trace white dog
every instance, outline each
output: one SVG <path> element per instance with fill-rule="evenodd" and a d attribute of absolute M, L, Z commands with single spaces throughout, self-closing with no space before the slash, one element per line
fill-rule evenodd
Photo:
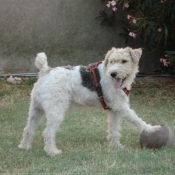
<path fill-rule="evenodd" d="M 35 66 L 40 70 L 38 80 L 35 84 L 31 94 L 31 101 L 27 126 L 25 127 L 22 141 L 18 147 L 22 149 L 29 149 L 31 145 L 31 140 L 37 126 L 45 115 L 47 120 L 47 126 L 43 133 L 45 145 L 44 149 L 48 155 L 53 156 L 61 153 L 61 150 L 57 149 L 55 141 L 55 135 L 64 118 L 66 112 L 73 104 L 91 106 L 102 107 L 102 105 L 97 94 L 94 80 L 91 72 L 88 67 L 81 66 L 69 67 L 62 67 L 50 68 L 47 63 L 47 56 L 43 53 L 39 53 L 36 58 Z M 108 125 L 109 123 L 108 136 L 111 146 L 121 146 L 120 141 L 120 118 L 126 118 L 138 128 L 139 132 L 145 131 L 149 132 L 153 132 L 160 128 L 160 126 L 152 126 L 140 119 L 131 108 L 130 110 L 129 99 L 123 89 L 125 88 L 129 91 L 138 70 L 138 64 L 142 53 L 142 49 L 132 49 L 128 47 L 119 49 L 113 48 L 106 54 L 105 60 L 98 64 L 96 69 L 98 73 L 97 77 L 99 78 L 104 100 L 106 104 L 110 109 L 108 110 L 109 116 Z"/>

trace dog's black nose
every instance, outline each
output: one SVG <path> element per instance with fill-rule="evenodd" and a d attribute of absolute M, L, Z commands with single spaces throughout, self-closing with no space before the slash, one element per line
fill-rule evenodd
<path fill-rule="evenodd" d="M 111 75 L 111 77 L 115 78 L 117 76 L 117 72 L 113 72 L 109 75 Z"/>

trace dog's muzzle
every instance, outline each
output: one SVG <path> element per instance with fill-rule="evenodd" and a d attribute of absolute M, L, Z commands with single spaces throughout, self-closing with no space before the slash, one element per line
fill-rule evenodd
<path fill-rule="evenodd" d="M 125 78 L 121 78 L 117 77 L 118 73 L 116 72 L 111 72 L 110 75 L 112 78 L 114 83 L 114 87 L 117 89 L 118 89 L 122 86 L 124 81 L 125 81 L 126 77 Z"/>

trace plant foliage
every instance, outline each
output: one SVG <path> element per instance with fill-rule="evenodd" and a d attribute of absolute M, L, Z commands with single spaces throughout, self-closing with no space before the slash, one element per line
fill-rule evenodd
<path fill-rule="evenodd" d="M 117 7 L 120 3 L 125 11 L 126 9 L 128 13 L 126 22 L 122 33 L 120 33 L 120 36 L 125 38 L 125 42 L 128 42 L 129 39 L 133 39 L 139 36 L 143 39 L 143 41 L 149 45 L 152 50 L 152 53 L 157 53 L 162 54 L 162 58 L 160 60 L 165 68 L 171 75 L 175 75 L 175 17 L 175 0 L 102 0 L 101 2 L 106 4 L 107 8 L 110 8 L 113 12 L 117 13 Z"/>

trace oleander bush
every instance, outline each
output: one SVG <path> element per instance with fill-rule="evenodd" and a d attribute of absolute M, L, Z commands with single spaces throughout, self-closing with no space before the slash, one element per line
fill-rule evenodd
<path fill-rule="evenodd" d="M 163 57 L 159 58 L 162 63 L 162 70 L 168 72 L 172 77 L 175 73 L 175 27 L 175 0 L 100 0 L 106 4 L 106 9 L 99 12 L 102 19 L 101 24 L 107 24 L 111 26 L 114 24 L 115 18 L 115 13 L 117 13 L 117 9 L 122 6 L 123 10 L 126 10 L 127 12 L 126 20 L 124 21 L 122 26 L 123 30 L 119 35 L 124 38 L 126 43 L 127 42 L 134 39 L 138 37 L 142 38 L 144 42 L 150 46 L 152 53 L 157 53 Z M 110 9 L 112 12 L 109 16 L 107 12 Z"/>

